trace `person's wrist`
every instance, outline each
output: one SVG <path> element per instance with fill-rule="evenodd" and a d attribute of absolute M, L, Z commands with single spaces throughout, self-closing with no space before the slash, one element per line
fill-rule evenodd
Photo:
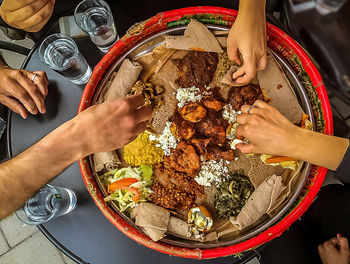
<path fill-rule="evenodd" d="M 243 0 L 245 1 L 240 1 L 240 4 L 238 12 L 237 18 L 241 19 L 245 22 L 253 21 L 260 22 L 265 20 L 265 0 Z"/>
<path fill-rule="evenodd" d="M 84 126 L 81 126 L 78 121 L 77 118 L 73 118 L 73 119 L 69 121 L 64 125 L 67 125 L 68 137 L 69 138 L 71 139 L 72 149 L 74 153 L 74 158 L 73 156 L 74 161 L 78 160 L 92 153 L 90 149 L 91 142 L 87 142 L 90 141 L 86 135 Z"/>
<path fill-rule="evenodd" d="M 299 157 L 302 155 L 305 138 L 307 137 L 306 133 L 306 130 L 296 126 L 294 126 L 292 130 L 287 133 L 291 136 L 289 136 L 287 142 L 287 147 L 282 154 L 284 156 L 295 157 Z"/>

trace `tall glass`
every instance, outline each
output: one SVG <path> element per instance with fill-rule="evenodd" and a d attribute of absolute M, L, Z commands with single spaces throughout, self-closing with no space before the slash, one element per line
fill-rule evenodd
<path fill-rule="evenodd" d="M 102 52 L 106 53 L 115 43 L 119 38 L 114 22 L 113 16 L 110 8 L 108 4 L 102 0 L 83 0 L 76 8 L 74 14 L 75 20 L 78 26 L 85 32 L 90 36 L 91 40 Z"/>
<path fill-rule="evenodd" d="M 35 196 L 26 201 L 23 207 L 17 210 L 16 213 L 17 217 L 24 223 L 32 225 L 36 225 L 44 223 L 52 219 L 66 214 L 70 212 L 75 208 L 77 200 L 74 192 L 68 189 L 47 184 L 37 192 Z"/>
<path fill-rule="evenodd" d="M 86 84 L 91 76 L 92 71 L 85 59 L 79 51 L 78 47 L 73 39 L 61 33 L 57 33 L 49 36 L 42 42 L 39 48 L 39 56 L 42 62 L 46 64 L 49 67 L 65 77 L 69 79 L 74 83 L 78 85 Z"/>

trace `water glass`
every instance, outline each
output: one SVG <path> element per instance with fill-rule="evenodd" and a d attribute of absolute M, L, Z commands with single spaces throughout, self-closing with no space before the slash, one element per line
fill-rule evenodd
<path fill-rule="evenodd" d="M 338 12 L 341 7 L 345 4 L 346 0 L 316 0 L 316 4 L 315 7 L 318 12 L 322 15 L 326 15 L 331 13 Z"/>
<path fill-rule="evenodd" d="M 74 83 L 78 85 L 86 84 L 91 76 L 92 71 L 85 59 L 79 51 L 78 47 L 73 39 L 61 33 L 57 33 L 49 36 L 42 42 L 39 48 L 39 56 L 42 62 L 46 64 L 49 67 L 65 77 L 69 79 Z"/>
<path fill-rule="evenodd" d="M 74 14 L 75 20 L 78 26 L 85 32 L 90 36 L 91 40 L 102 52 L 107 53 L 110 48 L 117 42 L 119 38 L 114 22 L 112 13 L 110 8 L 108 4 L 102 0 L 83 0 L 76 8 Z"/>
<path fill-rule="evenodd" d="M 74 192 L 68 189 L 47 184 L 39 190 L 34 197 L 25 202 L 24 206 L 16 211 L 16 214 L 19 219 L 26 224 L 32 225 L 36 225 L 44 223 L 52 219 L 69 213 L 75 208 L 77 200 L 76 196 Z"/>

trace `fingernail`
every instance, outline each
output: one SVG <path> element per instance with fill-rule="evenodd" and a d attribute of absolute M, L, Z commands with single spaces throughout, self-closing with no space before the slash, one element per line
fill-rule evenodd
<path fill-rule="evenodd" d="M 342 235 L 339 233 L 337 233 L 337 238 L 340 238 Z"/>

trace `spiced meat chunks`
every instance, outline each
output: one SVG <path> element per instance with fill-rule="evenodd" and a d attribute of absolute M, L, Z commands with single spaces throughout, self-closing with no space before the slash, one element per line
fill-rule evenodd
<path fill-rule="evenodd" d="M 177 78 L 174 83 L 180 87 L 186 88 L 194 86 L 203 90 L 212 80 L 217 67 L 218 61 L 218 53 L 203 52 L 193 51 L 186 54 L 184 58 L 180 59 L 173 59 L 172 61 L 178 70 L 177 74 Z"/>
<path fill-rule="evenodd" d="M 240 87 L 233 87 L 230 89 L 228 98 L 229 102 L 234 110 L 237 111 L 241 110 L 241 107 L 246 104 L 249 105 L 253 105 L 256 100 L 264 100 L 264 97 L 262 92 L 259 86 L 252 84 L 248 84 L 248 85 Z"/>

